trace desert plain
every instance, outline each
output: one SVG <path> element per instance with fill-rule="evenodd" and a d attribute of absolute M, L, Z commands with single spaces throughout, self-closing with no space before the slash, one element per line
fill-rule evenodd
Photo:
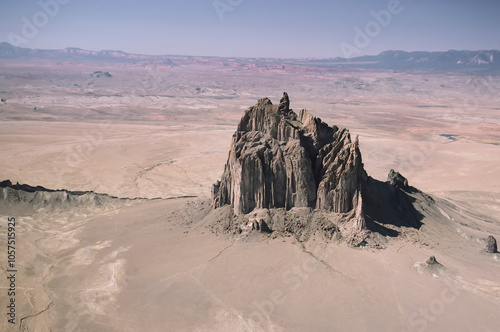
<path fill-rule="evenodd" d="M 16 325 L 7 321 L 7 278 L 1 280 L 1 331 L 485 331 L 500 330 L 500 255 L 483 252 L 489 234 L 500 240 L 500 76 L 473 73 L 302 66 L 251 66 L 207 59 L 164 63 L 3 59 L 0 65 L 0 179 L 51 189 L 89 192 L 80 199 L 47 200 L 39 206 L 4 194 L 0 206 L 0 265 L 7 276 L 7 218 L 16 218 Z M 217 225 L 210 197 L 211 187 L 222 175 L 232 136 L 244 111 L 265 96 L 277 104 L 284 90 L 290 95 L 292 110 L 306 109 L 327 123 L 349 129 L 359 140 L 365 169 L 371 177 L 385 181 L 391 168 L 401 172 L 412 186 L 432 196 L 440 213 L 424 213 L 420 228 L 386 226 L 393 231 L 378 235 L 380 247 L 351 247 L 339 236 L 329 240 L 312 233 L 307 239 L 254 232 L 243 235 L 227 233 Z M 425 262 L 433 255 L 441 265 L 435 267 Z M 98 205 L 92 195 L 105 194 Z"/>

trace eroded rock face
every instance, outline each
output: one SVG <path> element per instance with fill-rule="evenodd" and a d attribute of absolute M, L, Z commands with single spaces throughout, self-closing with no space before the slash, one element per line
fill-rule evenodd
<path fill-rule="evenodd" d="M 279 105 L 275 105 L 267 98 L 260 99 L 256 105 L 248 109 L 243 116 L 233 137 L 227 163 L 221 179 L 213 187 L 213 204 L 215 208 L 228 204 L 233 205 L 235 214 L 246 214 L 257 208 L 277 208 L 308 207 L 331 212 L 345 213 L 354 210 L 360 203 L 361 183 L 367 179 L 363 166 L 358 141 L 352 141 L 348 130 L 330 126 L 310 114 L 305 110 L 301 110 L 298 115 L 289 108 L 290 102 L 288 96 L 285 92 Z"/>

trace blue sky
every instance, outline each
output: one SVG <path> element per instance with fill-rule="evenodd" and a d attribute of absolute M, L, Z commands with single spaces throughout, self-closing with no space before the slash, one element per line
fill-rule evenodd
<path fill-rule="evenodd" d="M 132 53 L 264 57 L 332 57 L 349 55 L 353 56 L 378 53 L 388 49 L 439 51 L 451 49 L 500 49 L 500 0 L 322 0 L 99 0 L 2 0 L 0 15 L 0 41 L 17 41 L 21 47 L 53 49 L 72 47 L 94 50 L 113 49 Z M 378 22 L 372 13 L 390 13 Z M 30 24 L 36 28 L 31 30 L 25 26 Z M 49 4 L 44 10 L 40 4 Z"/>

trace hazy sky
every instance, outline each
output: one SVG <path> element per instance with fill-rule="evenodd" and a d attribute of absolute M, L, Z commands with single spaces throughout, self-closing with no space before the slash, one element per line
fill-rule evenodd
<path fill-rule="evenodd" d="M 353 56 L 378 53 L 385 50 L 426 50 L 430 51 L 454 49 L 500 49 L 500 0 L 282 0 L 74 0 L 2 0 L 0 11 L 0 41 L 14 42 L 23 47 L 52 49 L 74 47 L 92 50 L 115 49 L 132 53 L 235 56 L 256 57 L 320 57 Z M 373 13 L 380 13 L 377 21 Z"/>

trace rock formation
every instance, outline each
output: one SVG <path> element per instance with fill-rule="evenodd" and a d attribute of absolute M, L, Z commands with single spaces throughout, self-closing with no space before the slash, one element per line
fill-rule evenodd
<path fill-rule="evenodd" d="M 362 214 L 361 197 L 361 184 L 367 177 L 364 170 L 357 138 L 353 141 L 348 130 L 329 126 L 303 109 L 297 114 L 291 109 L 289 96 L 285 92 L 279 104 L 274 106 L 268 98 L 260 99 L 256 105 L 246 110 L 233 136 L 228 159 L 221 180 L 214 185 L 212 195 L 214 208 L 229 204 L 233 206 L 235 214 L 245 214 L 257 209 L 307 207 L 329 212 L 345 213 L 353 211 L 355 215 Z"/>
<path fill-rule="evenodd" d="M 392 169 L 391 169 L 388 175 L 387 181 L 393 186 L 397 188 L 405 190 L 408 189 L 408 183 L 407 179 L 398 172 L 397 172 Z"/>
<path fill-rule="evenodd" d="M 431 256 L 426 262 L 427 265 L 429 266 L 442 265 L 436 260 L 435 256 Z"/>
<path fill-rule="evenodd" d="M 496 239 L 492 236 L 490 235 L 487 240 L 486 251 L 486 252 L 491 253 L 496 253 L 497 251 L 497 243 Z"/>
<path fill-rule="evenodd" d="M 95 72 L 91 74 L 91 77 L 95 78 L 106 77 L 112 77 L 111 73 L 110 73 L 106 71 L 107 72 L 99 71 L 95 71 Z"/>
<path fill-rule="evenodd" d="M 37 213 L 49 214 L 60 213 L 82 213 L 90 213 L 90 211 L 98 210 L 115 209 L 120 203 L 124 203 L 128 200 L 105 194 L 96 193 L 92 191 L 71 191 L 62 189 L 58 190 L 48 189 L 41 186 L 32 186 L 25 184 L 13 183 L 9 180 L 0 181 L 0 211 L 16 215 L 27 215 Z"/>

